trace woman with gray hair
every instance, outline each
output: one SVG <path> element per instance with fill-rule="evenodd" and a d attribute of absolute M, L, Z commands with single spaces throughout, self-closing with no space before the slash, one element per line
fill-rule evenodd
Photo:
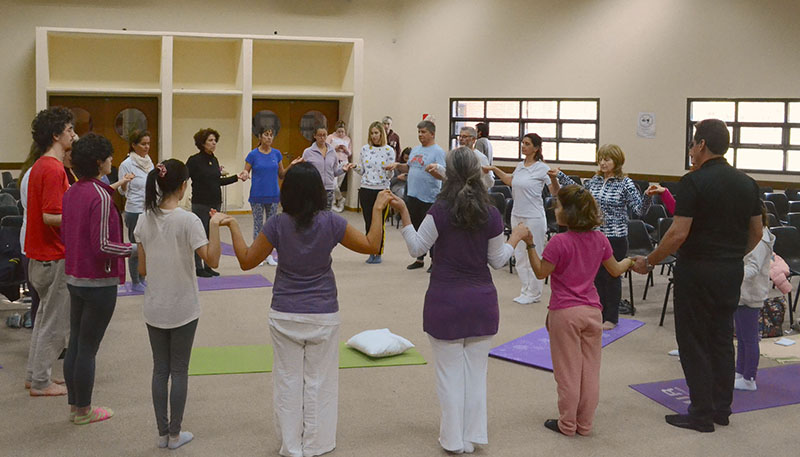
<path fill-rule="evenodd" d="M 448 153 L 446 161 L 446 179 L 436 200 L 416 231 L 412 225 L 408 210 L 402 199 L 394 195 L 389 204 L 400 213 L 403 224 L 402 233 L 411 255 L 418 256 L 436 245 L 436 258 L 424 302 L 423 329 L 429 336 L 435 357 L 436 387 L 441 407 L 440 444 L 445 450 L 456 453 L 474 452 L 474 444 L 487 444 L 486 378 L 491 337 L 498 332 L 499 312 L 497 293 L 487 264 L 496 269 L 502 268 L 513 253 L 513 248 L 529 231 L 522 225 L 515 227 L 507 243 L 504 238 L 502 216 L 489 202 L 487 191 L 481 183 L 481 169 L 473 151 L 466 147 L 460 147 Z"/>

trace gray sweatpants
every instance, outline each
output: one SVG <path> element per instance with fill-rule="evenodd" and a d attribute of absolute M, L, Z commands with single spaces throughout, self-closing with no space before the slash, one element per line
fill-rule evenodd
<path fill-rule="evenodd" d="M 29 259 L 29 279 L 40 295 L 40 304 L 36 316 L 36 324 L 33 329 L 29 351 L 26 376 L 26 381 L 30 381 L 32 389 L 40 390 L 48 387 L 51 383 L 51 367 L 66 346 L 69 334 L 70 318 L 70 299 L 65 276 L 65 263 L 64 259 L 42 262 L 37 260 Z"/>

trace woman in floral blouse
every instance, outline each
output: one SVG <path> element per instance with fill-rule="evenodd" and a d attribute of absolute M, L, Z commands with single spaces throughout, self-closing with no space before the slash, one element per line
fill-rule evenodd
<path fill-rule="evenodd" d="M 370 231 L 372 210 L 376 199 L 381 190 L 389 188 L 392 176 L 392 172 L 384 169 L 385 166 L 395 162 L 395 153 L 393 148 L 387 145 L 386 132 L 381 122 L 376 121 L 370 124 L 368 138 L 368 144 L 362 147 L 359 162 L 355 169 L 358 174 L 362 176 L 359 191 L 359 201 L 364 217 L 366 232 Z M 369 256 L 366 263 L 373 264 L 381 263 L 381 254 Z M 381 242 L 381 252 L 383 251 L 383 242 Z"/>
<path fill-rule="evenodd" d="M 599 228 L 608 238 L 613 250 L 614 257 L 619 261 L 625 258 L 628 248 L 627 234 L 628 209 L 640 216 L 646 213 L 652 202 L 652 196 L 642 196 L 632 179 L 624 175 L 622 169 L 625 159 L 624 153 L 618 145 L 606 144 L 599 148 L 597 154 L 599 170 L 597 174 L 583 184 L 596 200 L 603 214 L 603 224 Z M 602 304 L 603 326 L 604 330 L 614 329 L 618 322 L 622 288 L 621 277 L 613 278 L 601 267 L 594 281 Z M 557 168 L 552 168 L 549 173 L 555 194 L 560 186 L 579 184 L 573 181 Z"/>

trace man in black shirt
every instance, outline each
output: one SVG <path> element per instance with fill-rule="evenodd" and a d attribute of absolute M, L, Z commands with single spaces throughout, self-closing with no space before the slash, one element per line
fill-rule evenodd
<path fill-rule="evenodd" d="M 682 366 L 690 393 L 689 415 L 668 415 L 664 418 L 670 425 L 705 432 L 714 432 L 714 424 L 728 425 L 734 385 L 733 315 L 737 307 L 743 275 L 743 257 L 755 247 L 762 235 L 758 184 L 753 179 L 729 165 L 723 156 L 729 147 L 729 132 L 724 121 L 708 119 L 697 123 L 694 138 L 688 149 L 694 170 L 681 178 L 673 224 L 656 249 L 646 257 L 637 256 L 633 269 L 643 275 L 670 253 L 678 251 L 678 258 L 674 272 L 674 304 L 676 337 Z"/>

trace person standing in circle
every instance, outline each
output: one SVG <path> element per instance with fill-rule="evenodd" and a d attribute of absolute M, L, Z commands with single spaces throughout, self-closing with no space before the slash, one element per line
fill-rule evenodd
<path fill-rule="evenodd" d="M 524 160 L 518 164 L 512 174 L 505 173 L 496 166 L 485 167 L 485 170 L 490 170 L 507 185 L 511 186 L 514 203 L 511 215 L 511 223 L 512 227 L 522 223 L 532 232 L 538 255 L 542 255 L 545 245 L 547 225 L 542 193 L 544 188 L 549 182 L 548 173 L 550 167 L 544 163 L 542 151 L 542 139 L 538 134 L 528 133 L 522 138 L 521 147 Z M 513 300 L 520 304 L 530 304 L 540 302 L 543 288 L 543 281 L 536 277 L 528 259 L 525 243 L 519 242 L 515 247 L 515 257 L 517 270 L 522 286 L 520 295 Z"/>
<path fill-rule="evenodd" d="M 387 145 L 385 131 L 381 122 L 376 121 L 371 124 L 369 128 L 368 144 L 362 147 L 359 163 L 354 170 L 362 176 L 361 185 L 359 189 L 359 201 L 365 222 L 366 234 L 370 231 L 372 219 L 372 209 L 378 195 L 381 191 L 390 187 L 393 172 L 383 169 L 388 165 L 394 163 L 395 154 L 391 146 Z M 383 241 L 382 239 L 381 250 L 378 254 L 371 254 L 365 263 L 378 264 L 382 262 Z"/>
<path fill-rule="evenodd" d="M 326 127 L 319 127 L 315 130 L 314 137 L 314 141 L 309 147 L 305 149 L 302 155 L 303 160 L 312 164 L 320 174 L 327 196 L 326 210 L 331 210 L 334 200 L 336 185 L 336 177 L 344 174 L 355 166 L 355 164 L 349 163 L 340 163 L 331 144 L 326 141 L 328 136 Z"/>
<path fill-rule="evenodd" d="M 194 136 L 194 141 L 199 152 L 189 157 L 186 163 L 191 180 L 192 190 L 192 212 L 200 218 L 207 235 L 208 235 L 210 214 L 211 209 L 219 211 L 222 201 L 221 186 L 229 185 L 235 183 L 241 178 L 237 175 L 222 177 L 222 169 L 217 158 L 214 154 L 220 137 L 219 132 L 209 127 L 198 131 Z M 218 276 L 219 273 L 212 269 L 208 264 L 204 264 L 199 255 L 195 255 L 196 273 L 198 277 L 207 277 Z"/>
<path fill-rule="evenodd" d="M 144 211 L 146 175 L 152 170 L 154 166 L 149 154 L 151 143 L 151 134 L 146 130 L 135 130 L 130 137 L 129 156 L 120 164 L 119 171 L 120 176 L 131 174 L 135 177 L 128 183 L 120 185 L 117 189 L 126 199 L 124 215 L 129 241 L 135 244 L 134 230 L 139 217 Z M 131 291 L 144 292 L 144 284 L 138 273 L 138 256 L 132 254 L 128 259 L 129 271 L 131 282 Z"/>
<path fill-rule="evenodd" d="M 259 135 L 259 146 L 248 153 L 245 162 L 244 170 L 240 173 L 239 178 L 243 180 L 252 179 L 249 200 L 251 206 L 253 218 L 253 238 L 255 239 L 261 231 L 265 220 L 277 213 L 280 195 L 279 179 L 283 179 L 286 173 L 282 162 L 283 157 L 280 151 L 272 146 L 274 138 L 274 131 L 270 128 L 261 128 Z M 266 262 L 270 265 L 277 266 L 277 252 L 273 250 L 272 255 L 268 256 Z M 289 167 L 302 161 L 301 156 L 290 163 Z"/>

